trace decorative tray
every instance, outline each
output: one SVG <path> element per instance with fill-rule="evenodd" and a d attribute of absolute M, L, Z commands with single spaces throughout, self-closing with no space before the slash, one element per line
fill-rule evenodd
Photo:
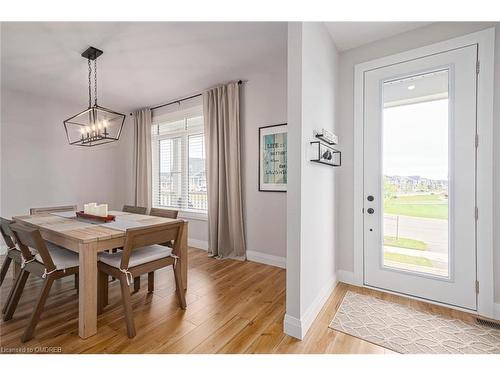
<path fill-rule="evenodd" d="M 115 216 L 113 215 L 109 215 L 104 217 L 102 216 L 98 216 L 84 213 L 83 211 L 77 211 L 75 216 L 86 219 L 91 220 L 106 222 L 110 222 L 115 220 Z"/>

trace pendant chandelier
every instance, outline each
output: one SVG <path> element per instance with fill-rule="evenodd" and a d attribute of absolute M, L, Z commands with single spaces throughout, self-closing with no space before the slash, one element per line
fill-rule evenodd
<path fill-rule="evenodd" d="M 97 65 L 96 60 L 104 52 L 94 47 L 89 47 L 81 56 L 88 60 L 88 91 L 89 99 L 88 108 L 63 122 L 69 144 L 73 145 L 90 147 L 112 142 L 118 141 L 122 130 L 125 119 L 125 115 L 105 108 L 98 105 L 97 100 Z M 92 105 L 92 63 L 93 61 L 94 85 L 94 101 Z"/>

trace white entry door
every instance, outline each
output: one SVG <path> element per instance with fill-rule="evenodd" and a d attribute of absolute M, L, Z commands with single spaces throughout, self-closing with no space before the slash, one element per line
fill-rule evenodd
<path fill-rule="evenodd" d="M 370 286 L 476 311 L 476 172 L 476 82 L 477 46 L 473 45 L 367 71 L 364 76 L 364 284 Z"/>

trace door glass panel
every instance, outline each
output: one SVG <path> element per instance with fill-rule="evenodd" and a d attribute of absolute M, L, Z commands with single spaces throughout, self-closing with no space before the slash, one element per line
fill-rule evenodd
<path fill-rule="evenodd" d="M 383 184 L 383 266 L 409 272 L 416 272 L 449 278 L 449 256 L 448 221 L 449 214 L 448 158 L 449 140 L 448 69 L 383 82 L 383 119 L 382 123 L 383 143 L 382 162 Z"/>

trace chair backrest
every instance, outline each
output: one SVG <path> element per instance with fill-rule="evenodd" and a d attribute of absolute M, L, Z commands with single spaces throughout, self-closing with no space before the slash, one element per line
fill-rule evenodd
<path fill-rule="evenodd" d="M 122 209 L 123 212 L 125 212 L 139 214 L 145 215 L 147 211 L 147 208 L 143 207 L 136 206 L 124 205 Z"/>
<path fill-rule="evenodd" d="M 151 208 L 150 213 L 151 216 L 155 216 L 162 217 L 166 218 L 177 219 L 178 215 L 178 210 L 165 209 L 155 208 Z"/>
<path fill-rule="evenodd" d="M 77 205 L 68 205 L 64 206 L 46 207 L 33 208 L 30 208 L 30 215 L 45 213 L 57 212 L 72 211 L 77 211 Z"/>
<path fill-rule="evenodd" d="M 15 247 L 15 239 L 14 234 L 10 228 L 10 225 L 14 223 L 14 221 L 10 220 L 0 217 L 0 231 L 3 238 L 8 248 L 11 249 Z"/>
<path fill-rule="evenodd" d="M 130 257 L 133 250 L 141 247 L 165 243 L 169 241 L 174 241 L 173 252 L 174 255 L 179 255 L 179 249 L 184 226 L 183 220 L 169 223 L 144 227 L 127 229 L 126 234 L 126 238 L 122 253 L 121 263 L 120 267 L 127 270 Z"/>
<path fill-rule="evenodd" d="M 32 248 L 36 250 L 41 257 L 44 265 L 48 272 L 56 268 L 48 250 L 45 240 L 42 237 L 38 229 L 19 223 L 12 223 L 10 228 L 14 234 L 16 241 L 19 246 L 24 258 L 28 261 L 34 257 L 28 248 Z"/>

